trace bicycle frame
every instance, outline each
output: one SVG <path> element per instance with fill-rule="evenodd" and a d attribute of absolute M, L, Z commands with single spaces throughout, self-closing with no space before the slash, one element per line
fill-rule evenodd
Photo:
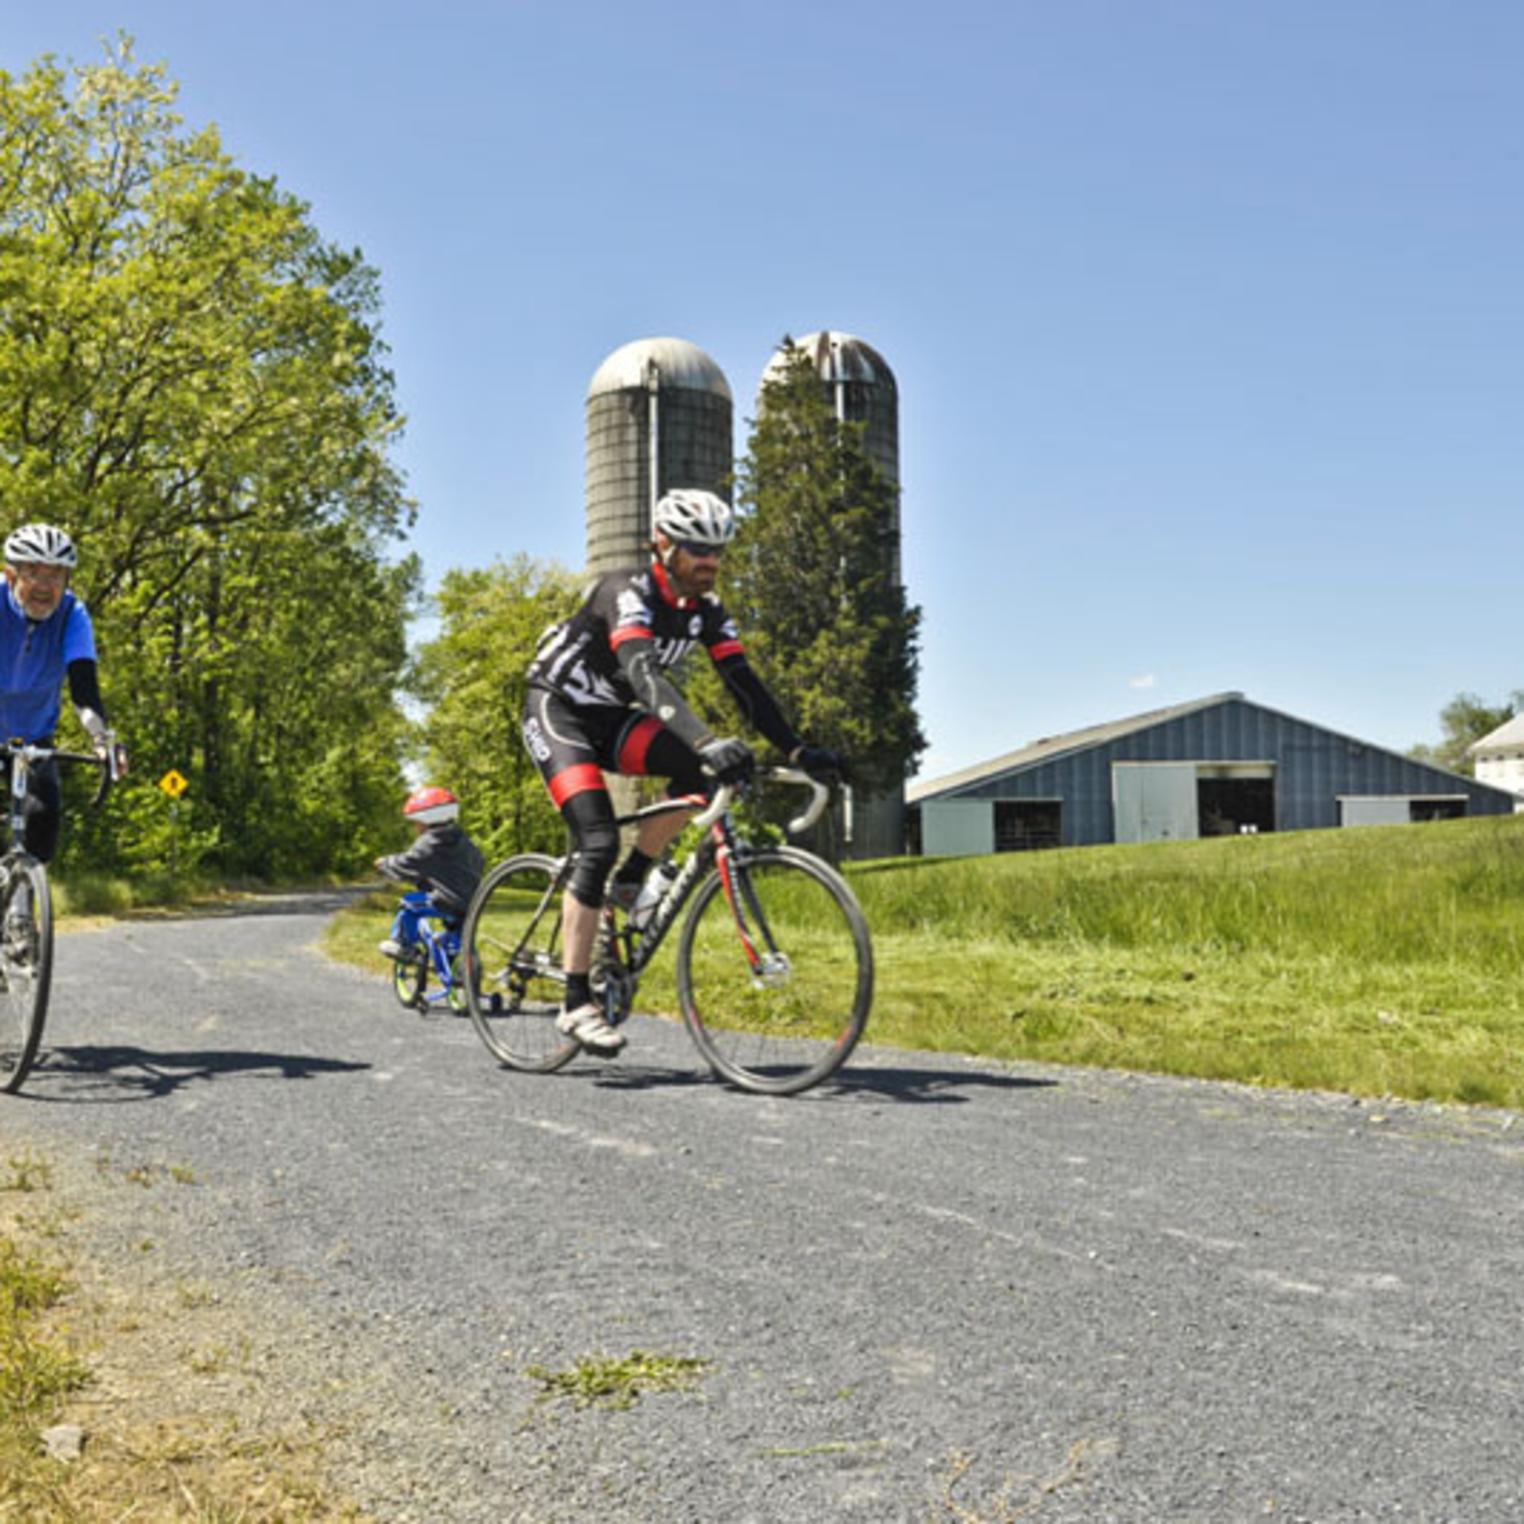
<path fill-rule="evenodd" d="M 761 908 L 751 894 L 743 906 L 736 892 L 737 879 L 731 865 L 744 860 L 750 847 L 738 834 L 729 812 L 737 791 L 732 785 L 721 785 L 709 801 L 697 795 L 661 802 L 616 819 L 621 829 L 662 814 L 703 808 L 692 823 L 702 834 L 681 865 L 678 874 L 642 928 L 615 927 L 610 910 L 605 912 L 593 965 L 620 986 L 605 993 L 605 1016 L 614 1025 L 628 1015 L 638 984 L 694 893 L 713 867 L 719 866 L 724 891 L 745 955 L 756 977 L 766 977 L 769 957 L 758 949 L 770 940 Z M 817 820 L 829 797 L 829 789 L 795 769 L 777 768 L 761 771 L 758 777 L 804 785 L 813 790 L 811 804 L 786 827 L 791 835 L 807 829 Z M 574 854 L 559 859 L 559 867 L 529 924 L 525 940 L 532 938 L 547 913 L 559 916 L 561 896 L 569 880 Z"/>
<path fill-rule="evenodd" d="M 413 934 L 424 949 L 429 966 L 437 977 L 440 985 L 438 992 L 422 994 L 425 1006 L 447 1003 L 456 986 L 452 967 L 460 951 L 460 936 L 458 928 L 448 928 L 437 933 L 430 924 L 430 919 L 440 919 L 440 912 L 425 892 L 415 891 L 403 895 L 392 926 L 392 937 L 400 941 L 405 927 L 405 918 L 411 918 Z"/>

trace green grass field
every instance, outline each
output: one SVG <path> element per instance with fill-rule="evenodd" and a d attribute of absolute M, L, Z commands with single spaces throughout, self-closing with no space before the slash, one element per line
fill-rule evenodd
<path fill-rule="evenodd" d="M 1524 816 L 1342 831 L 1334 830 L 947 860 L 902 859 L 852 867 L 848 872 L 873 929 L 879 979 L 868 1041 L 1015 1061 L 1031 1059 L 1423 1099 L 1524 1107 L 1524 821 Z M 384 934 L 392 898 L 380 895 L 337 923 L 328 942 L 333 954 L 376 967 L 379 999 L 389 998 L 375 941 Z M 665 948 L 640 993 L 643 1009 L 672 1009 L 671 950 Z"/>
<path fill-rule="evenodd" d="M 1345 831 L 1334 830 L 955 860 L 869 864 L 851 875 L 874 931 L 882 975 L 870 1033 L 876 1040 L 1014 1059 L 1030 1058 L 1301 1087 L 1519 1106 L 1524 1094 L 1524 816 Z"/>

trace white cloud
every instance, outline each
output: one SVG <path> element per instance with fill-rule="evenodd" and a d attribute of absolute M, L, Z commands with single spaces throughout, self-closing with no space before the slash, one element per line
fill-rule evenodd
<path fill-rule="evenodd" d="M 1155 674 L 1148 673 L 1129 679 L 1128 686 L 1133 689 L 1151 689 L 1156 685 L 1157 679 Z"/>

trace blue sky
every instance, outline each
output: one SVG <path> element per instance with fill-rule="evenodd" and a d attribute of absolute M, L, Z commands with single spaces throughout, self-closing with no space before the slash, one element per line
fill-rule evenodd
<path fill-rule="evenodd" d="M 211 0 L 50 0 L 0 20 L 0 66 L 15 73 L 42 52 L 87 61 L 120 28 L 180 83 L 186 120 L 217 123 L 234 158 L 305 199 L 326 238 L 361 248 L 382 276 L 385 330 L 409 427 L 398 457 L 421 509 L 413 543 L 431 576 L 520 551 L 580 567 L 583 553 L 583 403 L 588 380 L 606 355 L 633 338 L 676 335 L 706 350 L 731 380 L 741 450 L 759 376 L 779 338 L 832 327 L 867 339 L 900 380 L 905 579 L 925 618 L 921 700 L 931 777 L 1055 732 L 1226 689 L 1396 749 L 1438 737 L 1438 709 L 1461 689 L 1498 703 L 1524 682 L 1518 591 L 1524 542 L 1524 6 L 1384 0 L 1071 0 L 922 4 L 773 0 L 767 5 L 365 1 L 226 7 Z"/>

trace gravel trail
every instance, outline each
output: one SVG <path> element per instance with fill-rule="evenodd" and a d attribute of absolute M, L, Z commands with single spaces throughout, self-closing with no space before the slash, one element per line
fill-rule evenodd
<path fill-rule="evenodd" d="M 326 961 L 315 945 L 335 895 L 273 897 L 239 914 L 113 924 L 60 937 L 47 1056 L 22 1095 L 0 1105 L 0 1149 L 45 1152 L 90 1199 L 91 1251 L 127 1267 L 142 1244 L 186 1281 L 211 1284 L 270 1333 L 295 1410 L 347 1415 L 333 1458 L 340 1481 L 383 1521 L 756 1520 L 1512 1519 L 1524 1514 L 1520 1292 L 1524 1279 L 1524 1132 L 1513 1114 L 1371 1103 L 1116 1074 L 981 1062 L 864 1047 L 841 1084 L 787 1100 L 740 1096 L 709 1080 L 679 1026 L 637 1018 L 626 1055 L 539 1078 L 497 1069 L 464 1020 L 402 1012 L 382 980 Z M 531 1373 L 639 1353 L 703 1362 L 686 1389 L 649 1392 L 624 1409 L 555 1400 Z"/>

